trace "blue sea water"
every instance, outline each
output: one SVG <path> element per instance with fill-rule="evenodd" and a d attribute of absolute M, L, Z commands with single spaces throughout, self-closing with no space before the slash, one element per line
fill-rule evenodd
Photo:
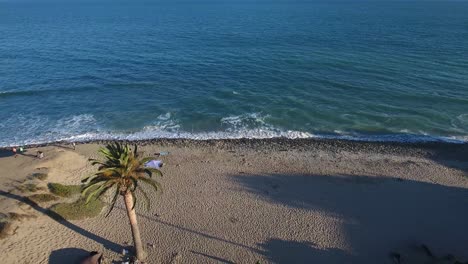
<path fill-rule="evenodd" d="M 468 141 L 468 1 L 462 1 L 253 1 L 219 1 L 151 2 L 70 2 L 0 2 L 0 146 L 48 142 L 58 140 L 178 138 L 215 138 L 322 137 L 401 141 L 444 140 Z"/>

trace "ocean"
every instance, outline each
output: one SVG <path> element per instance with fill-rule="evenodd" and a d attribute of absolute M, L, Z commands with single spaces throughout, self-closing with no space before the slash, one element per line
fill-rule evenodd
<path fill-rule="evenodd" d="M 294 138 L 333 138 L 384 141 L 441 141 L 468 142 L 468 1 L 258 1 L 212 0 L 175 2 L 162 1 L 56 2 L 36 1 L 32 2 L 14 1 L 0 2 L 0 147 L 58 141 L 82 141 L 102 139 L 192 138 L 196 139 L 289 137 Z"/>

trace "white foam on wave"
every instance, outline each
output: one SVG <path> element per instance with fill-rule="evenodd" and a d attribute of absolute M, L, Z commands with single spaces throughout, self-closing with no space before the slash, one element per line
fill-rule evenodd
<path fill-rule="evenodd" d="M 379 135 L 365 135 L 337 130 L 332 134 L 314 134 L 309 132 L 289 130 L 284 130 L 273 126 L 267 122 L 270 116 L 259 113 L 253 113 L 228 116 L 221 119 L 220 124 L 223 130 L 208 132 L 190 132 L 181 130 L 181 125 L 169 112 L 159 116 L 150 124 L 138 131 L 131 132 L 123 131 L 111 131 L 101 127 L 95 117 L 91 114 L 85 114 L 69 116 L 52 123 L 47 117 L 33 116 L 16 116 L 14 121 L 18 131 L 12 137 L 0 139 L 0 147 L 19 145 L 41 144 L 59 141 L 121 140 L 144 140 L 161 138 L 206 140 L 211 139 L 236 139 L 245 138 L 256 139 L 277 138 L 281 137 L 294 139 L 301 138 L 313 138 L 336 139 L 367 141 L 423 142 L 427 141 L 461 143 L 468 143 L 468 136 L 454 137 L 439 137 L 431 136 L 426 133 L 412 134 L 406 129 L 401 134 Z M 0 130 L 3 126 L 0 122 Z"/>
<path fill-rule="evenodd" d="M 261 113 L 248 113 L 246 114 L 238 115 L 234 115 L 225 117 L 220 120 L 222 125 L 225 125 L 227 130 L 232 130 L 245 129 L 251 127 L 259 127 L 263 129 L 268 129 L 266 130 L 275 129 L 264 120 L 270 116 L 266 115 L 262 115 Z"/>
<path fill-rule="evenodd" d="M 75 135 L 85 133 L 90 131 L 95 132 L 99 131 L 99 126 L 96 120 L 92 114 L 88 114 L 74 115 L 62 118 L 56 121 L 52 121 L 48 117 L 31 114 L 26 115 L 17 115 L 6 120 L 0 124 L 0 130 L 5 131 L 4 135 L 0 139 L 0 146 L 26 145 L 31 144 L 39 144 L 64 140 Z"/>
<path fill-rule="evenodd" d="M 109 132 L 87 133 L 74 136 L 67 139 L 68 140 L 111 140 L 115 139 L 120 140 L 142 140 L 158 138 L 163 138 L 178 139 L 176 138 L 203 140 L 212 139 L 228 139 L 251 138 L 255 139 L 280 137 L 295 138 L 310 138 L 315 136 L 307 132 L 294 131 L 277 129 L 265 122 L 266 117 L 258 113 L 245 114 L 237 116 L 229 116 L 221 119 L 220 122 L 224 129 L 223 131 L 203 132 L 196 132 L 180 131 L 180 125 L 176 120 L 172 119 L 170 113 L 159 116 L 153 125 L 146 126 L 140 131 L 129 133 Z"/>

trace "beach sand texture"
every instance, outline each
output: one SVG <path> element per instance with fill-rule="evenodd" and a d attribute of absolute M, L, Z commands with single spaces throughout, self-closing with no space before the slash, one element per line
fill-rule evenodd
<path fill-rule="evenodd" d="M 403 144 L 352 142 L 329 140 L 279 140 L 221 140 L 203 141 L 181 140 L 159 140 L 139 143 L 145 156 L 161 151 L 170 151 L 169 155 L 161 157 L 164 162 L 162 184 L 164 193 L 151 195 L 152 205 L 148 212 L 142 204 L 137 205 L 138 219 L 144 243 L 148 245 L 148 263 L 282 263 L 393 263 L 389 257 L 390 252 L 404 250 L 414 245 L 426 244 L 438 255 L 451 254 L 468 261 L 468 145 L 435 143 L 427 144 Z M 82 178 L 95 170 L 87 160 L 99 157 L 97 151 L 101 143 L 78 144 L 74 151 L 69 144 L 57 144 L 28 148 L 26 153 L 15 158 L 6 150 L 0 152 L 0 213 L 12 212 L 32 216 L 17 222 L 14 234 L 0 240 L 2 263 L 73 263 L 73 258 L 94 250 L 104 252 L 108 264 L 122 259 L 122 249 L 132 244 L 128 220 L 121 199 L 109 217 L 105 218 L 103 214 L 93 219 L 74 221 L 57 221 L 44 214 L 44 208 L 18 202 L 29 193 L 22 193 L 15 188 L 32 181 L 44 187 L 48 181 L 77 185 Z M 45 181 L 28 179 L 31 174 L 43 171 L 49 175 Z M 38 149 L 45 153 L 44 160 L 33 157 Z"/>

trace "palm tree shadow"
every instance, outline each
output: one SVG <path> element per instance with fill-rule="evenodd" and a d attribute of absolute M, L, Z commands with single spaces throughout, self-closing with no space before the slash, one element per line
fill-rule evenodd
<path fill-rule="evenodd" d="M 279 240 L 270 240 L 260 246 L 265 249 L 262 254 L 276 263 L 387 263 L 389 252 L 403 244 L 412 244 L 425 243 L 441 254 L 451 253 L 457 256 L 466 258 L 467 253 L 464 245 L 468 244 L 468 227 L 465 220 L 468 216 L 466 208 L 468 201 L 468 189 L 423 182 L 386 177 L 343 175 L 283 175 L 279 174 L 265 175 L 250 175 L 242 174 L 233 176 L 234 181 L 241 185 L 243 190 L 259 196 L 267 202 L 314 212 L 333 219 L 338 219 L 342 227 L 339 235 L 344 237 L 353 254 L 348 254 L 338 249 L 318 249 L 311 244 Z M 290 261 L 297 254 L 302 255 L 306 261 L 300 262 Z M 336 261 L 324 261 L 329 258 Z"/>
<path fill-rule="evenodd" d="M 0 190 L 0 195 L 25 203 L 32 207 L 33 209 L 50 217 L 57 222 L 81 235 L 86 237 L 91 240 L 103 245 L 106 248 L 116 253 L 120 253 L 122 246 L 113 242 L 102 237 L 92 233 L 68 221 L 56 213 L 41 207 L 39 205 L 27 198 L 14 194 Z"/>
<path fill-rule="evenodd" d="M 203 253 L 191 250 L 190 251 L 190 252 L 196 255 L 199 255 L 209 259 L 215 261 L 219 263 L 231 264 L 235 264 L 234 262 L 218 257 Z"/>
<path fill-rule="evenodd" d="M 139 213 L 137 213 L 138 216 L 163 225 L 173 228 L 177 230 L 186 232 L 200 236 L 206 238 L 215 240 L 221 242 L 244 248 L 253 251 L 257 251 L 257 249 L 243 244 L 232 241 L 222 238 L 221 238 L 208 234 L 195 230 L 167 222 L 157 218 L 149 216 Z M 115 206 L 114 208 L 121 210 L 126 210 L 126 209 L 119 206 Z"/>

